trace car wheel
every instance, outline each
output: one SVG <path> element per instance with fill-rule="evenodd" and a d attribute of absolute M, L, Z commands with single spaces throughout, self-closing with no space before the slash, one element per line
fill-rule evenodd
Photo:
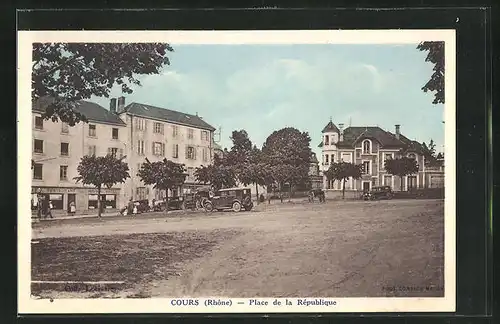
<path fill-rule="evenodd" d="M 253 203 L 250 204 L 246 206 L 245 207 L 245 211 L 249 211 L 252 210 L 253 206 Z"/>
<path fill-rule="evenodd" d="M 392 199 L 392 195 L 390 193 L 388 196 L 387 194 L 387 199 L 391 200 Z"/>
<path fill-rule="evenodd" d="M 237 201 L 234 201 L 232 207 L 233 207 L 233 211 L 237 212 L 241 211 L 241 203 Z"/>
<path fill-rule="evenodd" d="M 213 207 L 212 203 L 208 202 L 207 201 L 204 205 L 204 209 L 208 212 L 212 212 L 213 211 Z"/>

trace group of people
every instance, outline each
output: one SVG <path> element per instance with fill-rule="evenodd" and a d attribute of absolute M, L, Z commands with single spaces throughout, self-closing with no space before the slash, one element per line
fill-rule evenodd
<path fill-rule="evenodd" d="M 52 212 L 53 206 L 52 202 L 46 196 L 42 195 L 37 195 L 37 197 L 33 203 L 37 210 L 37 217 L 42 220 L 42 215 L 44 219 L 49 218 L 47 217 L 53 218 Z"/>

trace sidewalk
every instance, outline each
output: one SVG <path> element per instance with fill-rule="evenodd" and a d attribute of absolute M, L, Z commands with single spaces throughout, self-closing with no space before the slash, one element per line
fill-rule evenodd
<path fill-rule="evenodd" d="M 42 218 L 41 220 L 43 221 L 47 221 L 66 220 L 71 219 L 92 218 L 97 218 L 99 214 L 95 213 L 97 214 L 83 214 L 71 216 L 54 216 L 54 218 Z M 101 217 L 105 218 L 106 217 L 113 217 L 120 216 L 122 215 L 118 212 L 115 212 L 111 213 L 105 213 L 101 214 Z M 40 221 L 40 219 L 35 215 L 34 217 L 32 214 L 32 220 L 37 222 Z"/>

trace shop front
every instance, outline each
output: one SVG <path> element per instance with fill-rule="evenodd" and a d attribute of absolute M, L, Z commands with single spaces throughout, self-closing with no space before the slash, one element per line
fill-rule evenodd
<path fill-rule="evenodd" d="M 53 207 L 52 211 L 53 215 L 77 215 L 93 213 L 97 211 L 97 189 L 93 188 L 71 187 L 42 187 L 33 186 L 32 191 L 31 208 L 33 212 L 37 210 L 39 198 L 44 199 L 51 202 Z M 109 189 L 101 189 L 101 197 L 102 207 L 104 211 L 115 211 L 119 203 L 119 198 L 120 188 L 115 188 Z M 71 206 L 74 206 L 74 213 L 72 213 Z"/>

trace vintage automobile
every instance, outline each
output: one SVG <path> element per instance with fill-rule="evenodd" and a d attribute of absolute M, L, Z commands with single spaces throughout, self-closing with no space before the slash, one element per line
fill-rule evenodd
<path fill-rule="evenodd" d="M 392 190 L 390 186 L 376 186 L 378 187 L 374 187 L 369 191 L 367 191 L 363 193 L 362 198 L 365 200 L 369 200 L 388 199 L 392 199 L 393 195 L 393 194 Z"/>
<path fill-rule="evenodd" d="M 221 189 L 215 192 L 213 197 L 209 198 L 204 201 L 203 206 L 208 212 L 215 210 L 221 211 L 225 209 L 231 209 L 236 212 L 243 210 L 250 211 L 253 207 L 253 203 L 251 197 L 251 188 L 227 188 L 225 189 Z"/>
<path fill-rule="evenodd" d="M 149 205 L 149 201 L 146 199 L 142 200 L 136 200 L 132 202 L 136 209 L 137 213 L 137 214 L 149 212 L 151 207 Z M 122 215 L 126 215 L 131 214 L 128 209 L 128 205 L 119 210 Z"/>
<path fill-rule="evenodd" d="M 310 202 L 314 202 L 314 198 L 316 198 L 316 196 L 319 200 L 319 202 L 325 202 L 325 192 L 321 189 L 312 189 L 309 191 L 308 200 Z"/>

